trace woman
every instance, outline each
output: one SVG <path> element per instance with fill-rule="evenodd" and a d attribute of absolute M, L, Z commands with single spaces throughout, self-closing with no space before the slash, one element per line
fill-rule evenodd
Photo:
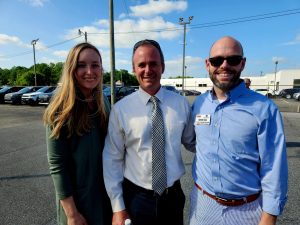
<path fill-rule="evenodd" d="M 102 61 L 101 56 L 96 47 L 88 43 L 80 43 L 71 49 L 67 58 L 60 81 L 60 86 L 46 110 L 43 119 L 46 126 L 48 160 L 53 181 L 55 186 L 58 224 L 63 225 L 104 225 L 111 224 L 111 209 L 110 202 L 105 189 L 103 181 L 102 168 L 102 151 L 107 130 L 109 106 L 102 93 Z"/>

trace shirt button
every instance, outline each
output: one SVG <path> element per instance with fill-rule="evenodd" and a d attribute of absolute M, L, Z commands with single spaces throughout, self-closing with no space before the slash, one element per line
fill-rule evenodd
<path fill-rule="evenodd" d="M 217 177 L 214 177 L 213 180 L 216 181 L 217 181 Z"/>
<path fill-rule="evenodd" d="M 214 125 L 216 128 L 218 124 L 216 123 Z"/>

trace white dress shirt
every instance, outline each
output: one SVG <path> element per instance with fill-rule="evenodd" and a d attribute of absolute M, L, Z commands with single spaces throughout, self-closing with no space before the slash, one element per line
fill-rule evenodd
<path fill-rule="evenodd" d="M 141 88 L 139 90 L 117 102 L 113 107 L 110 114 L 108 132 L 103 153 L 103 161 L 104 179 L 106 188 L 111 201 L 113 211 L 116 212 L 125 209 L 123 198 L 122 183 L 124 177 L 140 187 L 151 190 L 152 188 L 152 152 L 151 129 L 151 116 L 153 104 L 148 100 L 152 97 Z M 159 100 L 160 107 L 163 113 L 165 129 L 165 148 L 167 172 L 167 185 L 169 187 L 185 173 L 185 170 L 181 154 L 181 142 L 189 150 L 194 151 L 193 135 L 190 134 L 191 130 L 185 130 L 190 118 L 190 107 L 188 102 L 184 97 L 161 87 L 156 96 Z"/>

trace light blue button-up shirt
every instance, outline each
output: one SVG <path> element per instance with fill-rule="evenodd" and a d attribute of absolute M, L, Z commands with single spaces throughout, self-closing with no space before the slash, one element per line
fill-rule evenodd
<path fill-rule="evenodd" d="M 196 156 L 193 165 L 192 173 L 195 182 L 208 192 L 214 195 L 225 198 L 232 199 L 239 198 L 262 192 L 262 207 L 264 211 L 273 215 L 279 215 L 282 211 L 287 199 L 288 171 L 284 131 L 282 119 L 279 111 L 275 104 L 264 96 L 246 88 L 243 82 L 227 94 L 227 100 L 221 103 L 216 98 L 212 91 L 208 92 L 199 96 L 195 101 L 192 107 L 192 115 L 196 136 Z"/>

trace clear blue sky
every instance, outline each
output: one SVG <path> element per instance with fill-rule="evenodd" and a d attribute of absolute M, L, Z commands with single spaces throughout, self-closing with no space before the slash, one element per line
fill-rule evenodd
<path fill-rule="evenodd" d="M 275 72 L 275 61 L 278 61 L 278 70 L 285 69 L 300 69 L 300 0 L 253 0 L 249 1 L 233 0 L 216 0 L 212 1 L 202 0 L 168 0 L 115 0 L 114 4 L 116 60 L 116 69 L 125 69 L 131 72 L 131 56 L 132 48 L 135 42 L 145 38 L 158 40 L 165 54 L 166 66 L 165 77 L 182 75 L 183 35 L 183 26 L 178 23 L 181 16 L 186 22 L 189 16 L 194 16 L 191 24 L 187 25 L 186 42 L 186 72 L 188 76 L 201 77 L 208 76 L 204 66 L 204 61 L 213 42 L 222 36 L 229 35 L 235 37 L 242 43 L 247 61 L 246 67 L 243 73 L 244 76 L 258 76 L 262 74 Z M 109 45 L 109 39 L 108 0 L 0 0 L 0 68 L 10 68 L 14 66 L 22 66 L 29 67 L 33 65 L 33 53 L 31 41 L 39 38 L 36 47 L 36 63 L 47 63 L 64 61 L 68 50 L 78 42 L 84 41 L 84 36 L 78 36 L 78 29 L 88 33 L 88 41 L 96 45 L 103 55 L 104 69 L 110 72 Z"/>

